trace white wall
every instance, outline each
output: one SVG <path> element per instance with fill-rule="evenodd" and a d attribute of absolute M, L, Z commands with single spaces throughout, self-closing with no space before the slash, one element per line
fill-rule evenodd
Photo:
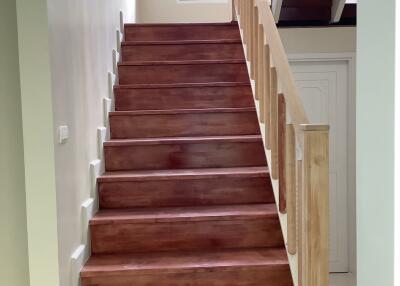
<path fill-rule="evenodd" d="M 108 89 L 107 72 L 112 70 L 112 49 L 116 47 L 116 30 L 119 26 L 119 14 L 120 10 L 124 12 L 126 22 L 135 22 L 135 1 L 129 0 L 100 0 L 92 1 L 70 0 L 53 0 L 48 2 L 50 64 L 54 123 L 55 167 L 58 222 L 60 286 L 70 285 L 70 256 L 82 242 L 81 204 L 90 197 L 89 163 L 98 158 L 97 145 L 97 127 L 104 125 L 102 99 L 107 95 Z M 61 124 L 69 127 L 70 137 L 66 144 L 58 145 L 58 128 Z"/>
<path fill-rule="evenodd" d="M 358 8 L 357 69 L 358 73 L 357 78 L 357 220 L 358 286 L 388 286 L 399 285 L 393 283 L 394 270 L 393 266 L 394 256 L 394 132 L 394 109 L 395 41 L 395 7 L 398 1 L 391 0 L 383 1 L 358 1 Z"/>
<path fill-rule="evenodd" d="M 17 24 L 16 5 L 15 0 L 1 0 L 0 5 L 0 123 L 0 224 L 1 228 L 0 243 L 0 285 L 21 286 L 29 285 L 28 259 L 25 198 L 25 191 L 22 126 L 21 104 L 19 78 Z"/>
<path fill-rule="evenodd" d="M 232 11 L 230 5 L 230 0 L 227 0 L 226 3 L 180 3 L 176 0 L 137 0 L 138 8 L 138 22 L 145 23 L 164 23 L 185 22 L 189 23 L 200 22 L 228 22 L 232 20 Z"/>
<path fill-rule="evenodd" d="M 352 53 L 356 52 L 356 27 L 322 27 L 320 28 L 280 28 L 279 32 L 286 51 L 288 54 L 301 53 Z"/>

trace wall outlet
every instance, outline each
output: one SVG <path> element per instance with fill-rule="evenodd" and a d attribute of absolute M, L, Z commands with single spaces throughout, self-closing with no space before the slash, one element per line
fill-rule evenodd
<path fill-rule="evenodd" d="M 68 126 L 59 126 L 58 130 L 59 136 L 59 144 L 65 144 L 67 141 L 69 137 L 69 130 Z"/>

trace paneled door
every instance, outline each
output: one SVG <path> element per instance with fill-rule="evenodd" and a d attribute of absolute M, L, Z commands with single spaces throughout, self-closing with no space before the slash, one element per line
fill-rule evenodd
<path fill-rule="evenodd" d="M 295 79 L 305 106 L 306 111 L 311 122 L 317 124 L 330 124 L 330 132 L 330 272 L 348 272 L 349 263 L 348 248 L 349 250 L 348 239 L 348 190 L 348 108 L 349 86 L 349 66 L 347 61 L 290 61 Z"/>

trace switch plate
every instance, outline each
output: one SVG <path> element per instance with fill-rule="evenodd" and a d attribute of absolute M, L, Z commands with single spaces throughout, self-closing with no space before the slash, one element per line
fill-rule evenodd
<path fill-rule="evenodd" d="M 62 144 L 66 143 L 69 137 L 69 130 L 68 126 L 59 126 L 59 143 Z"/>

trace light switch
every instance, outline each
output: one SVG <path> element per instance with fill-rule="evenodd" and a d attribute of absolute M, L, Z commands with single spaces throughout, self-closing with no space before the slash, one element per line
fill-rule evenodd
<path fill-rule="evenodd" d="M 62 144 L 66 143 L 67 139 L 68 141 L 69 134 L 69 130 L 68 126 L 59 126 L 59 143 Z"/>

